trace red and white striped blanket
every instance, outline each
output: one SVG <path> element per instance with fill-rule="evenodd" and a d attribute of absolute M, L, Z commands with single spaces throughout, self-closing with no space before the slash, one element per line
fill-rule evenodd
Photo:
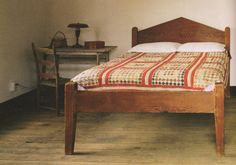
<path fill-rule="evenodd" d="M 223 52 L 179 52 L 175 53 L 128 53 L 124 55 L 124 57 L 117 58 L 106 63 L 96 66 L 81 73 L 72 79 L 72 81 L 77 82 L 79 86 L 81 86 L 86 89 L 96 88 L 107 89 L 115 89 L 119 88 L 126 89 L 168 89 L 195 90 L 203 90 L 209 86 L 218 82 L 224 82 L 226 77 L 227 67 L 229 59 L 227 53 Z"/>

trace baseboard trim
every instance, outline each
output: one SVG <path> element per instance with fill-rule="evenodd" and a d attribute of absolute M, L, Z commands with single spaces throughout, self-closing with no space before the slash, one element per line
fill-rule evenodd
<path fill-rule="evenodd" d="M 0 104 L 0 118 L 3 119 L 6 117 L 10 116 L 12 114 L 24 112 L 29 111 L 27 112 L 34 111 L 35 107 L 35 102 L 36 104 L 35 98 L 36 94 L 36 90 L 33 90 L 26 93 L 9 100 L 5 102 L 1 103 Z"/>

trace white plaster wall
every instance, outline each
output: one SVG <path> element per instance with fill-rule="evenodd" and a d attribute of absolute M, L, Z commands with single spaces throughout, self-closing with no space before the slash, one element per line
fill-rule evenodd
<path fill-rule="evenodd" d="M 178 17 L 185 17 L 223 30 L 225 26 L 231 26 L 231 51 L 233 58 L 231 62 L 231 85 L 236 85 L 236 77 L 235 73 L 236 67 L 236 15 L 236 0 L 59 0 L 61 1 L 53 0 L 54 4 L 52 8 L 52 25 L 49 30 L 49 35 L 53 33 L 55 29 L 59 29 L 65 32 L 71 43 L 73 42 L 73 35 L 72 30 L 65 27 L 72 22 L 81 22 L 89 24 L 90 29 L 83 29 L 81 36 L 81 43 L 85 40 L 90 40 L 92 34 L 99 40 L 104 40 L 109 45 L 117 45 L 118 49 L 113 53 L 111 59 L 127 51 L 131 46 L 131 29 L 134 25 L 141 29 L 161 23 Z"/>
<path fill-rule="evenodd" d="M 31 43 L 32 41 L 43 44 L 45 39 L 48 21 L 48 5 L 45 1 L 33 0 L 0 0 L 0 62 L 0 103 L 22 94 L 32 89 L 35 85 L 35 70 L 33 58 L 31 48 Z M 14 81 L 28 88 L 20 87 L 14 92 L 9 92 L 9 82 Z"/>

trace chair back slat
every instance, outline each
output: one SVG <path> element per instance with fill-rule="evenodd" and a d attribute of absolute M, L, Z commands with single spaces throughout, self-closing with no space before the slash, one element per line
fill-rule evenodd
<path fill-rule="evenodd" d="M 38 61 L 39 65 L 51 66 L 52 68 L 55 64 L 55 63 L 49 60 L 40 60 Z"/>
<path fill-rule="evenodd" d="M 34 43 L 32 43 L 32 48 L 35 61 L 37 73 L 38 85 L 40 85 L 41 81 L 44 80 L 56 80 L 55 83 L 57 83 L 59 78 L 59 74 L 58 61 L 57 55 L 55 53 L 55 49 L 51 49 L 47 48 L 36 47 Z"/>
<path fill-rule="evenodd" d="M 54 53 L 53 49 L 52 48 L 44 47 L 38 47 L 34 48 L 37 49 L 35 50 L 41 53 L 43 53 L 49 55 L 53 55 Z"/>

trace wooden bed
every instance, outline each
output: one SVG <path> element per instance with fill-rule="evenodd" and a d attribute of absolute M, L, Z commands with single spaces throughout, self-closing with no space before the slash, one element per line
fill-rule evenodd
<path fill-rule="evenodd" d="M 210 113 L 214 114 L 215 123 L 216 145 L 216 152 L 222 156 L 224 153 L 224 99 L 226 95 L 229 96 L 229 79 L 228 77 L 227 87 L 222 83 L 217 83 L 214 91 L 210 92 L 196 91 L 136 91 L 126 90 L 118 91 L 120 90 L 110 91 L 77 91 L 77 83 L 71 82 L 67 83 L 65 87 L 65 154 L 73 154 L 74 150 L 77 116 L 77 112 L 156 112 L 185 113 Z M 219 30 L 181 17 L 140 31 L 135 26 L 132 30 L 132 46 L 142 43 L 157 42 L 166 41 L 183 43 L 200 41 L 201 42 L 218 42 L 226 45 L 226 49 L 229 54 L 230 46 L 230 30 L 227 26 L 224 31 Z"/>

